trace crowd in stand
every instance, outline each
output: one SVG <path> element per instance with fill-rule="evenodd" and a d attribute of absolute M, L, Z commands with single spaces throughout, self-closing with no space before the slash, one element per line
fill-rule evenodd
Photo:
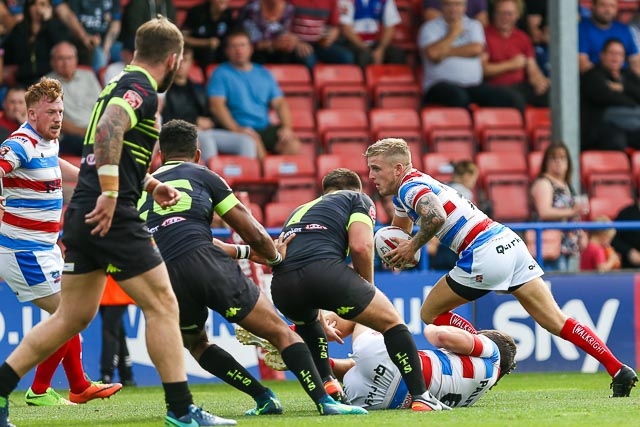
<path fill-rule="evenodd" d="M 61 142 L 62 155 L 80 156 L 92 104 L 103 87 L 131 61 L 136 28 L 159 13 L 178 23 L 185 37 L 184 60 L 173 85 L 160 104 L 159 116 L 164 122 L 176 117 L 197 124 L 204 163 L 221 154 L 263 159 L 270 154 L 305 154 L 304 138 L 292 124 L 299 108 L 288 103 L 287 93 L 266 64 L 298 64 L 308 70 L 310 77 L 320 64 L 357 65 L 364 71 L 373 64 L 411 64 L 422 91 L 416 109 L 434 106 L 460 107 L 472 112 L 477 107 L 506 107 L 516 109 L 524 116 L 528 107 L 549 108 L 549 31 L 546 0 L 110 0 L 83 2 L 75 0 L 3 0 L 0 4 L 0 31 L 2 43 L 2 112 L 0 116 L 0 133 L 6 136 L 25 120 L 24 89 L 45 74 L 61 81 L 65 91 L 65 112 Z M 637 12 L 638 2 L 615 0 L 579 1 L 579 63 L 581 91 L 582 150 L 616 150 L 629 153 L 640 148 L 640 16 Z M 535 196 L 555 191 L 546 180 L 533 182 L 531 198 L 535 213 L 543 219 Z M 320 143 L 314 154 L 320 154 L 324 148 Z M 424 140 L 419 155 L 427 151 Z M 320 105 L 318 95 L 312 108 Z M 369 98 L 366 110 L 373 104 Z"/>

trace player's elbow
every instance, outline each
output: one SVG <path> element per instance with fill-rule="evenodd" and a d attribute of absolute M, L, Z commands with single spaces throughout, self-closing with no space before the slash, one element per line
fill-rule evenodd
<path fill-rule="evenodd" d="M 357 240 L 351 240 L 349 244 L 350 252 L 353 257 L 357 256 L 358 257 L 367 257 L 373 255 L 374 246 L 373 239 L 359 239 Z"/>

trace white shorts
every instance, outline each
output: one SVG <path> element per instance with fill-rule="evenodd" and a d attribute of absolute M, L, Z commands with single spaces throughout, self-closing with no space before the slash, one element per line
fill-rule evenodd
<path fill-rule="evenodd" d="M 460 258 L 453 269 L 449 273 L 450 277 L 459 284 L 472 288 L 491 291 L 506 291 L 515 286 L 521 285 L 544 274 L 542 269 L 530 253 L 525 243 L 517 234 L 507 227 L 486 241 L 482 241 L 480 236 L 477 243 L 473 243 L 460 254 Z"/>
<path fill-rule="evenodd" d="M 52 295 L 61 291 L 61 277 L 63 265 L 63 260 L 59 246 L 55 244 L 52 250 L 40 251 L 18 251 L 6 252 L 0 249 L 0 276 L 4 279 L 15 294 L 20 302 L 27 302 Z"/>

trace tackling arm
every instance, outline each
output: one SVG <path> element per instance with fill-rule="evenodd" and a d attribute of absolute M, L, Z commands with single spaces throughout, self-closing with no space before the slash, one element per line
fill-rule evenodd
<path fill-rule="evenodd" d="M 443 348 L 458 354 L 469 355 L 473 352 L 475 345 L 475 337 L 470 333 L 465 330 L 451 326 L 440 326 L 429 324 L 424 328 L 424 335 L 429 342 L 436 347 Z"/>

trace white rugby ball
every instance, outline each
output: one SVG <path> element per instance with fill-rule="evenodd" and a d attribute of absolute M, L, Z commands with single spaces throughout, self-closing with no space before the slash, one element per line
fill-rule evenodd
<path fill-rule="evenodd" d="M 377 254 L 384 263 L 386 263 L 385 257 L 387 253 L 396 248 L 397 244 L 390 238 L 396 238 L 399 240 L 406 240 L 411 239 L 411 236 L 402 229 L 395 226 L 387 226 L 379 229 L 374 236 L 374 245 Z M 413 268 L 419 264 L 421 252 L 420 250 L 415 253 L 413 261 L 407 264 L 402 268 Z"/>

